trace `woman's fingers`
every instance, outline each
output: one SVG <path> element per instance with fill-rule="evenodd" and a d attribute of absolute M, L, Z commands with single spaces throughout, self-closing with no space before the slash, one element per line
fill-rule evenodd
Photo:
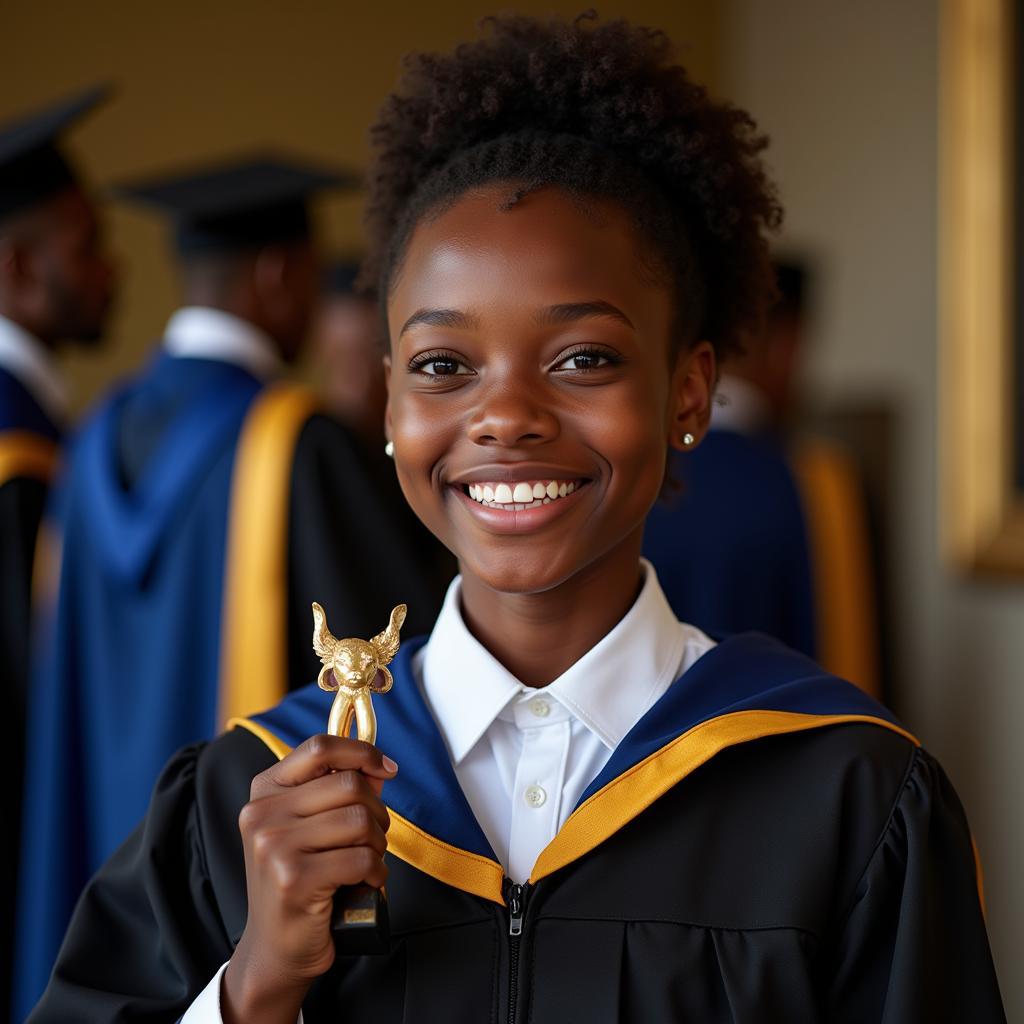
<path fill-rule="evenodd" d="M 378 851 L 368 845 L 310 853 L 304 862 L 305 879 L 304 884 L 314 896 L 331 898 L 338 887 L 365 884 L 375 888 L 382 888 L 387 881 L 388 869 Z"/>
<path fill-rule="evenodd" d="M 293 818 L 284 826 L 266 822 L 260 823 L 248 830 L 247 836 L 255 865 L 261 870 L 270 870 L 271 874 L 278 872 L 282 865 L 303 865 L 311 853 L 329 850 L 360 847 L 372 849 L 382 858 L 387 848 L 386 834 L 368 808 L 359 803 L 304 818 Z"/>
<path fill-rule="evenodd" d="M 256 800 L 263 820 L 274 820 L 282 822 L 289 817 L 309 817 L 354 804 L 363 804 L 370 810 L 380 827 L 386 831 L 390 823 L 389 815 L 380 797 L 380 787 L 379 780 L 372 779 L 355 770 L 346 770 L 319 777 L 301 786 L 295 787 L 276 787 L 265 796 Z"/>
<path fill-rule="evenodd" d="M 373 745 L 357 740 L 320 734 L 310 738 L 277 763 L 253 779 L 251 798 L 255 800 L 267 795 L 276 788 L 298 786 L 333 772 L 359 771 L 370 777 L 384 781 L 394 777 L 398 766 Z"/>

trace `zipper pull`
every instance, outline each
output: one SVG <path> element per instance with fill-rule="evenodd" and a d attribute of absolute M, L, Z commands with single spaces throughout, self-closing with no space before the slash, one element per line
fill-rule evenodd
<path fill-rule="evenodd" d="M 509 935 L 515 937 L 521 935 L 523 915 L 523 885 L 515 883 L 510 886 L 508 901 L 510 913 L 510 928 Z"/>

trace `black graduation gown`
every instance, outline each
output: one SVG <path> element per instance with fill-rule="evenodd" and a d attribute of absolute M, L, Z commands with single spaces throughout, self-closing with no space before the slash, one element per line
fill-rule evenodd
<path fill-rule="evenodd" d="M 776 1024 L 781 1021 L 996 1024 L 1005 1020 L 985 933 L 970 832 L 955 793 L 935 760 L 878 704 L 766 638 L 743 636 L 725 641 L 695 664 L 631 731 L 538 861 L 527 885 L 514 893 L 471 814 L 409 666 L 418 644 L 405 644 L 394 664 L 395 690 L 379 704 L 379 744 L 398 758 L 402 769 L 383 791 L 391 813 L 388 893 L 392 930 L 389 954 L 341 959 L 312 988 L 303 1008 L 306 1021 L 387 1024 L 500 1021 L 540 1024 L 686 1021 Z M 248 798 L 251 779 L 325 719 L 331 698 L 312 686 L 213 742 L 184 750 L 166 767 L 145 822 L 91 883 L 79 904 L 49 987 L 31 1022 L 171 1022 L 183 1013 L 229 955 L 245 927 L 246 897 L 238 812 Z M 515 903 L 521 934 L 510 934 Z"/>
<path fill-rule="evenodd" d="M 61 431 L 18 379 L 0 367 L 0 688 L 9 729 L 0 764 L 5 782 L 0 807 L 0 820 L 6 825 L 6 839 L 0 859 L 3 881 L 0 885 L 0 1007 L 7 1007 L 10 997 L 10 967 L 13 956 L 13 926 L 24 747 L 24 721 L 29 672 L 30 611 L 34 560 L 38 534 Z"/>

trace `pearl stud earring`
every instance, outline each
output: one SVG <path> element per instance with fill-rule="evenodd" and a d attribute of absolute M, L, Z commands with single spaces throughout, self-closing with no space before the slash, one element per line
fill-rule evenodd
<path fill-rule="evenodd" d="M 683 437 L 683 442 L 684 446 L 690 446 L 694 443 L 695 439 L 694 435 L 690 432 L 686 432 Z"/>
<path fill-rule="evenodd" d="M 395 449 L 393 441 L 389 440 L 384 447 L 385 454 L 390 458 L 394 458 L 394 453 Z"/>

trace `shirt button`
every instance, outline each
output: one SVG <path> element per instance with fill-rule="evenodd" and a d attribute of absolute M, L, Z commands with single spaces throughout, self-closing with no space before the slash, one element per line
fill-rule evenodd
<path fill-rule="evenodd" d="M 546 701 L 542 699 L 536 699 L 529 703 L 530 710 L 535 717 L 544 718 L 550 714 L 550 704 Z"/>
<path fill-rule="evenodd" d="M 531 785 L 525 791 L 524 798 L 529 807 L 535 808 L 539 808 L 545 803 L 547 795 L 545 790 L 540 785 Z"/>

